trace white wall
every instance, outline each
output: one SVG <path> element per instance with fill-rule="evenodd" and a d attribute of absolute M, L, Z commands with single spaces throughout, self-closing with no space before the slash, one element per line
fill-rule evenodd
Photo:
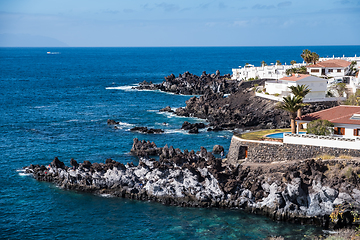
<path fill-rule="evenodd" d="M 297 81 L 288 81 L 284 80 L 272 81 L 266 81 L 265 84 L 266 91 L 270 94 L 275 94 L 277 93 L 283 96 L 286 96 L 290 94 L 290 90 L 289 87 L 292 86 L 302 85 L 303 84 L 308 86 L 311 91 L 308 95 L 306 95 L 305 99 L 324 98 L 325 98 L 326 93 L 327 89 L 327 80 L 311 76 L 308 77 Z"/>
<path fill-rule="evenodd" d="M 335 123 L 334 126 L 336 127 L 340 127 L 345 128 L 345 135 L 335 135 L 333 136 L 339 137 L 352 138 L 356 138 L 356 136 L 354 136 L 354 129 L 360 129 L 360 125 L 341 124 Z"/>
<path fill-rule="evenodd" d="M 299 85 L 307 85 L 311 91 L 308 95 L 305 96 L 305 99 L 321 98 L 325 98 L 325 97 L 327 90 L 327 80 L 321 78 L 310 76 L 309 77 L 302 79 L 296 82 L 298 86 Z"/>
<path fill-rule="evenodd" d="M 286 81 L 281 80 L 277 81 L 273 80 L 275 81 L 266 81 L 265 84 L 266 92 L 268 92 L 270 94 L 275 94 L 277 93 L 284 96 L 288 95 L 290 92 L 289 86 L 296 86 L 296 82 Z"/>
<path fill-rule="evenodd" d="M 295 144 L 306 145 L 319 146 L 328 147 L 339 148 L 352 149 L 356 149 L 360 150 L 360 137 L 352 138 L 336 137 L 320 136 L 301 134 L 294 134 L 284 133 L 283 143 Z"/>

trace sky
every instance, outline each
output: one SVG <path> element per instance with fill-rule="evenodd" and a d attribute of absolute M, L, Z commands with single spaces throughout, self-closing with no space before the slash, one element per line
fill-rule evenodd
<path fill-rule="evenodd" d="M 0 46 L 47 46 L 92 47 L 137 47 L 152 46 L 156 47 L 175 46 L 304 46 L 327 45 L 360 45 L 360 0 L 280 0 L 276 1 L 262 0 L 206 0 L 82 0 L 0 0 Z"/>

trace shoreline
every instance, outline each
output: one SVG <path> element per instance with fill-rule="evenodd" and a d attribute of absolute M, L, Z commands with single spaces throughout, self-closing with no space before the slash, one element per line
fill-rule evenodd
<path fill-rule="evenodd" d="M 241 209 L 247 212 L 264 215 L 274 220 L 304 224 L 312 224 L 330 229 L 352 225 L 351 215 L 347 212 L 342 219 L 335 224 L 331 222 L 329 216 L 336 204 L 344 203 L 352 199 L 356 203 L 360 198 L 360 186 L 352 181 L 358 181 L 352 178 L 339 180 L 325 178 L 329 174 L 334 174 L 333 168 L 337 167 L 339 172 L 343 171 L 339 165 L 344 160 L 302 160 L 266 165 L 256 163 L 232 166 L 221 160 L 216 158 L 204 148 L 197 152 L 187 150 L 183 152 L 172 147 L 159 148 L 153 143 L 135 140 L 131 152 L 139 156 L 139 165 L 135 166 L 131 162 L 125 165 L 107 158 L 105 163 L 91 163 L 87 161 L 79 164 L 74 160 L 70 160 L 73 167 L 68 167 L 56 158 L 48 167 L 36 165 L 24 167 L 26 173 L 31 173 L 36 180 L 51 182 L 61 188 L 95 194 L 108 194 L 117 197 L 146 201 L 158 202 L 167 205 L 173 205 L 187 207 Z M 357 169 L 360 165 L 359 160 L 346 161 Z M 159 156 L 159 162 L 144 156 L 155 155 Z M 343 187 L 350 184 L 353 188 L 347 189 Z"/>

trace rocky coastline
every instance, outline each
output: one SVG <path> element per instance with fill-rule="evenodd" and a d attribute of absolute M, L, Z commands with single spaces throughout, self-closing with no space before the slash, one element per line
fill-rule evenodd
<path fill-rule="evenodd" d="M 160 148 L 154 143 L 135 139 L 131 152 L 139 157 L 139 163 L 136 167 L 133 163 L 123 164 L 108 158 L 104 163 L 91 163 L 87 161 L 79 163 L 73 159 L 70 161 L 71 167 L 67 166 L 56 157 L 49 166 L 31 165 L 24 168 L 27 173 L 31 173 L 35 179 L 54 183 L 60 188 L 96 194 L 108 194 L 112 196 L 147 201 L 159 202 L 163 204 L 190 207 L 236 208 L 259 214 L 263 214 L 275 220 L 299 223 L 309 223 L 319 225 L 326 228 L 333 228 L 351 226 L 353 218 L 350 212 L 345 212 L 336 224 L 331 222 L 329 216 L 337 204 L 349 204 L 360 205 L 360 160 L 316 160 L 312 159 L 268 164 L 243 163 L 236 166 L 230 165 L 224 160 L 217 158 L 203 147 L 199 152 L 176 149 L 167 146 Z M 159 157 L 158 161 L 148 157 L 153 154 Z"/>
<path fill-rule="evenodd" d="M 231 80 L 229 75 L 221 76 L 219 71 L 215 74 L 207 74 L 204 72 L 200 77 L 188 72 L 181 74 L 177 77 L 173 74 L 167 76 L 163 82 L 159 84 L 149 83 L 145 81 L 141 83 L 135 88 L 141 90 L 157 90 L 179 94 L 190 95 L 202 95 L 198 97 L 194 96 L 185 102 L 187 106 L 172 110 L 170 106 L 160 109 L 161 112 L 169 112 L 179 116 L 194 117 L 205 119 L 209 122 L 207 131 L 215 131 L 241 129 L 245 130 L 250 129 L 263 129 L 286 128 L 290 127 L 290 120 L 287 112 L 276 108 L 277 101 L 269 100 L 255 96 L 255 92 L 256 88 L 263 85 L 267 79 L 263 79 L 251 81 L 237 81 Z M 302 109 L 303 114 L 310 113 L 337 106 L 338 102 L 318 102 L 309 104 Z M 196 133 L 195 129 L 192 133 Z"/>
<path fill-rule="evenodd" d="M 204 94 L 208 92 L 221 92 L 227 94 L 234 92 L 238 89 L 238 82 L 230 80 L 231 78 L 230 74 L 227 74 L 221 77 L 219 70 L 214 74 L 208 74 L 204 71 L 201 76 L 198 76 L 188 72 L 181 74 L 177 77 L 173 74 L 165 77 L 165 81 L 159 84 L 154 84 L 151 82 L 144 81 L 140 83 L 138 87 L 133 87 L 134 89 L 143 90 L 160 90 L 166 92 L 170 92 L 175 94 L 190 95 L 200 95 Z"/>
<path fill-rule="evenodd" d="M 171 112 L 179 116 L 194 117 L 205 119 L 209 122 L 208 127 L 208 131 L 215 131 L 241 129 L 267 129 L 286 128 L 290 127 L 290 120 L 287 112 L 276 108 L 278 102 L 258 97 L 254 93 L 251 88 L 246 88 L 233 93 L 226 97 L 225 98 L 223 93 L 214 93 L 210 92 L 198 97 L 195 96 L 186 101 L 186 107 L 178 108 L 174 111 L 168 106 L 166 111 Z M 303 114 L 311 113 L 339 105 L 337 102 L 318 102 L 316 103 L 312 103 L 302 109 Z M 165 107 L 160 111 L 165 111 Z"/>

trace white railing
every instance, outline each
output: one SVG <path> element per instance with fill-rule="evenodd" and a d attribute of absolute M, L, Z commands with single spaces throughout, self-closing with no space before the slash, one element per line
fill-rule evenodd
<path fill-rule="evenodd" d="M 319 146 L 326 147 L 340 148 L 347 149 L 355 149 L 360 150 L 360 137 L 348 138 L 341 137 L 327 136 L 322 136 L 303 134 L 296 134 L 284 133 L 283 142 L 284 143 L 294 144 L 305 145 Z"/>

